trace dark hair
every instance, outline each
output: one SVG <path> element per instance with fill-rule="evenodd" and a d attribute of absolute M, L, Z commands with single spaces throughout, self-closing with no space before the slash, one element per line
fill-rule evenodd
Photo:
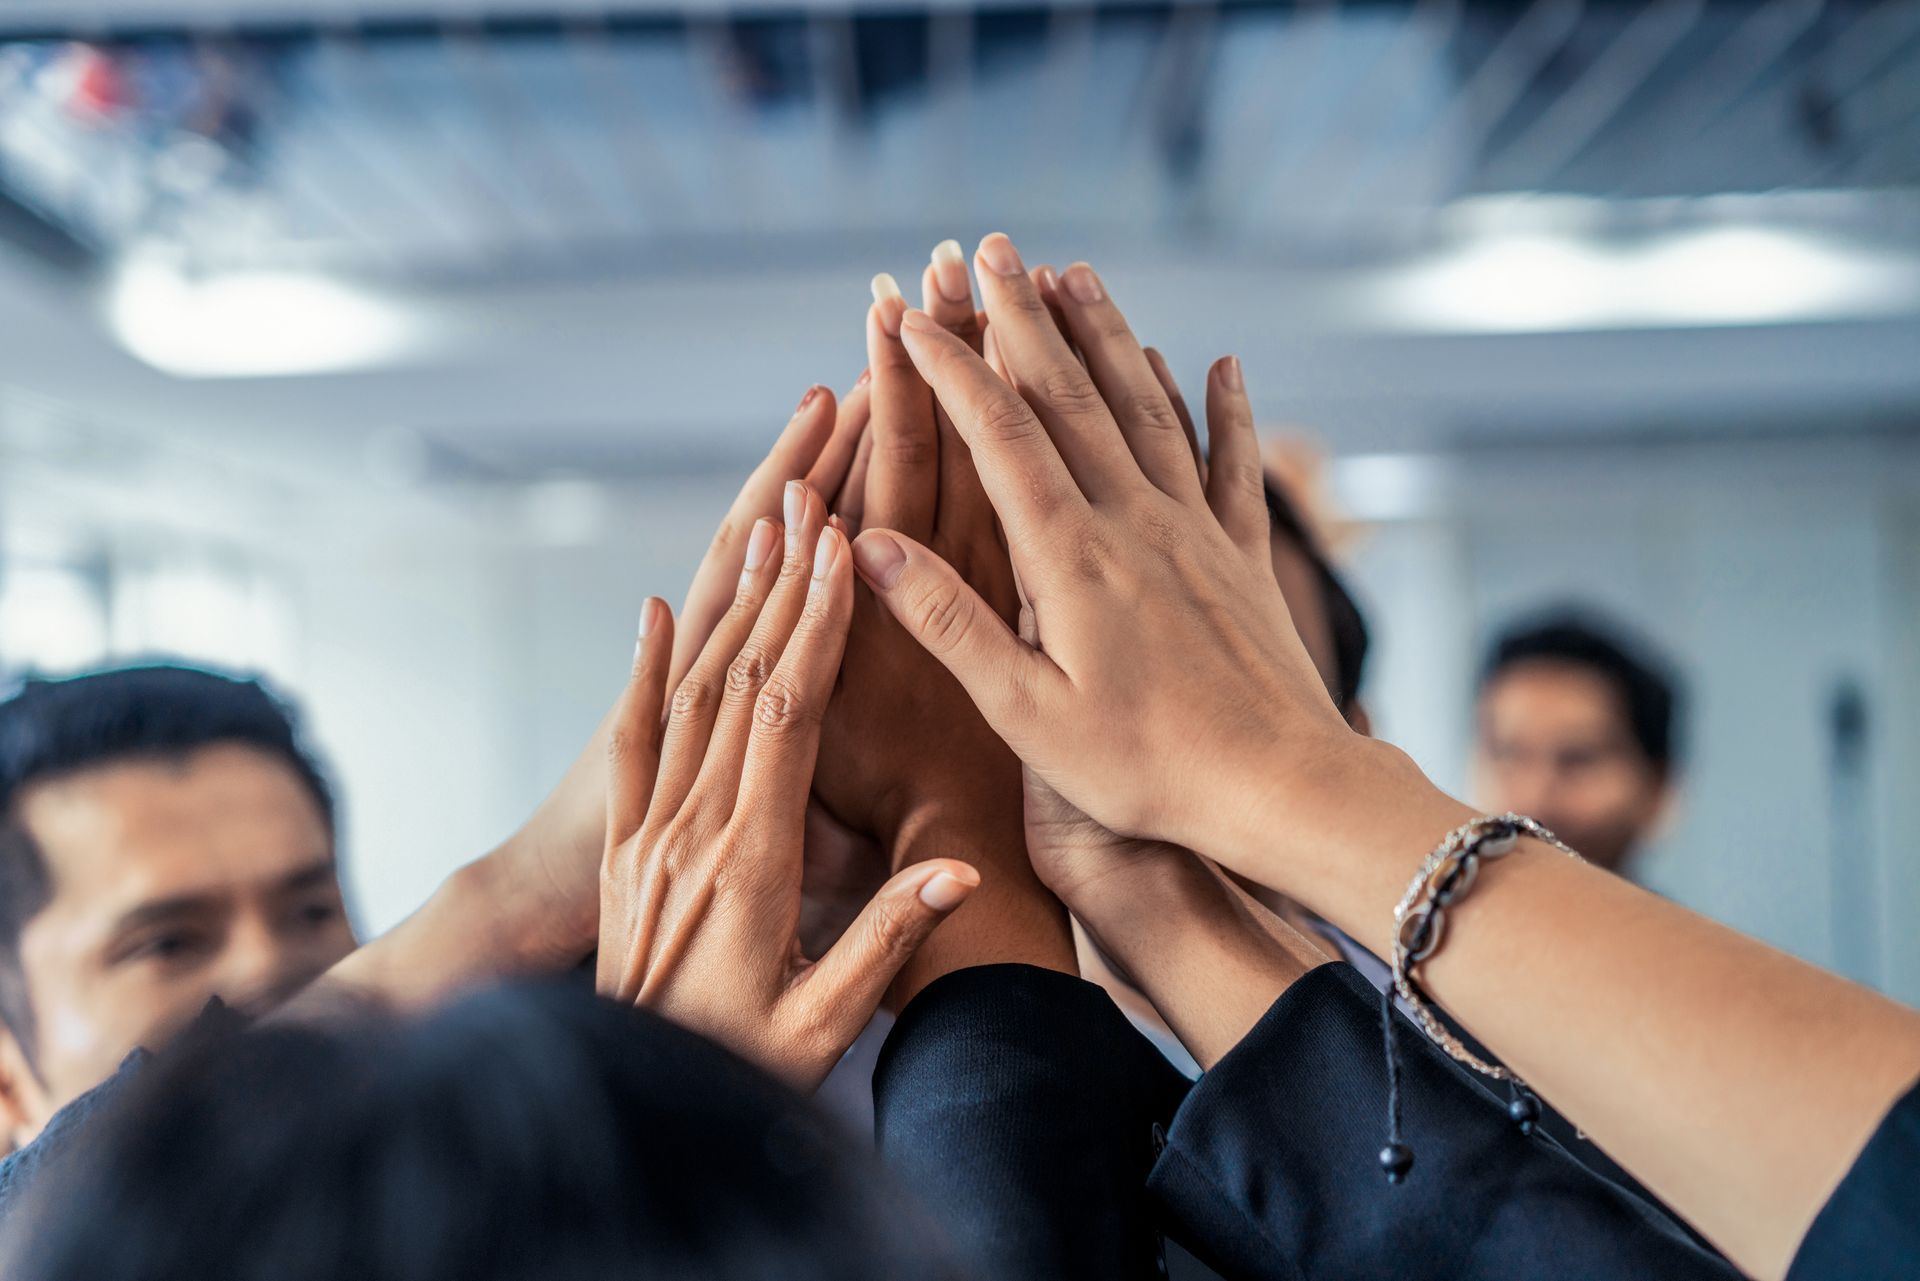
<path fill-rule="evenodd" d="M 1478 683 L 1482 691 L 1506 670 L 1525 662 L 1549 662 L 1576 666 L 1598 675 L 1614 690 L 1633 741 L 1647 761 L 1662 772 L 1669 770 L 1678 753 L 1680 697 L 1672 669 L 1643 644 L 1626 638 L 1624 632 L 1581 608 L 1563 607 L 1527 620 L 1500 635 L 1490 649 Z"/>
<path fill-rule="evenodd" d="M 1360 609 L 1339 575 L 1335 572 L 1318 543 L 1270 475 L 1263 480 L 1267 508 L 1273 528 L 1284 535 L 1302 551 L 1312 568 L 1332 635 L 1336 704 L 1343 713 L 1348 712 L 1359 694 L 1370 637 Z"/>
<path fill-rule="evenodd" d="M 284 761 L 313 798 L 330 830 L 334 822 L 333 797 L 315 762 L 301 745 L 294 712 L 259 682 L 181 666 L 153 665 L 102 670 L 64 679 L 28 679 L 0 707 L 0 1016 L 31 1059 L 33 1052 L 33 1020 L 19 955 L 21 931 L 49 902 L 53 886 L 44 858 L 17 812 L 19 795 L 30 785 L 104 765 L 137 760 L 173 760 L 213 744 L 240 743 Z"/>
<path fill-rule="evenodd" d="M 334 1025 L 269 1024 L 223 1040 L 176 1047 L 49 1167 L 11 1217 L 0 1270 L 17 1281 L 198 1281 L 211 1275 L 238 1281 L 619 1281 L 642 1276 L 694 1281 L 874 1281 L 889 1278 L 955 1279 L 927 1221 L 813 1104 L 721 1048 L 655 1015 L 600 1000 L 575 987 L 553 984 L 498 987 L 411 1022 L 363 1012 Z"/>

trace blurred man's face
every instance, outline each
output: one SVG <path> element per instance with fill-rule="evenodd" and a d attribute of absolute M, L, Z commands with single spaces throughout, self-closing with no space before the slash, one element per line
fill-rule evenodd
<path fill-rule="evenodd" d="M 1537 819 L 1592 862 L 1619 872 L 1658 821 L 1667 796 L 1667 778 L 1641 751 L 1631 735 L 1619 697 L 1605 679 L 1582 666 L 1546 660 L 1518 663 L 1499 674 L 1480 694 L 1475 762 L 1476 786 L 1481 806 L 1491 812 L 1513 811 Z"/>
<path fill-rule="evenodd" d="M 0 1029 L 0 1116 L 14 1145 L 29 1140 L 57 1109 L 108 1077 L 133 1048 L 157 1046 L 195 1017 L 214 994 L 239 1009 L 258 1011 L 278 1002 L 348 954 L 355 945 L 345 913 L 328 826 L 317 804 L 288 764 L 249 747 L 217 745 L 176 760 L 114 764 L 34 785 L 19 798 L 19 816 L 44 855 L 51 879 L 52 899 L 21 933 L 21 961 L 37 1033 L 30 1056 L 13 1036 Z"/>

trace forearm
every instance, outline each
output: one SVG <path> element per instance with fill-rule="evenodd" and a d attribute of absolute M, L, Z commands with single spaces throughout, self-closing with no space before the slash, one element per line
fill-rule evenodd
<path fill-rule="evenodd" d="M 1202 1068 L 1210 1068 L 1236 1046 L 1290 984 L 1326 958 L 1207 863 L 1178 847 L 1158 846 L 1131 860 L 1117 855 L 1114 869 L 1072 898 L 1069 907 L 1101 949 L 1154 1006 Z"/>
<path fill-rule="evenodd" d="M 1746 1269 L 1764 1278 L 1783 1275 L 1806 1228 L 1891 1104 L 1920 1072 L 1920 1015 L 1536 843 L 1526 841 L 1513 855 L 1484 865 L 1475 889 L 1450 912 L 1444 944 L 1420 972 L 1423 988 L 1578 1126 Z M 1282 842 L 1244 838 L 1221 855 L 1246 875 L 1296 897 L 1370 947 L 1385 950 L 1393 933 L 1392 910 L 1427 851 L 1474 812 L 1435 789 L 1403 755 L 1385 746 L 1353 762 L 1349 783 L 1310 803 L 1326 811 L 1269 815 L 1259 830 L 1288 833 Z"/>
<path fill-rule="evenodd" d="M 552 865 L 517 836 L 497 850 L 454 871 L 420 908 L 386 933 L 360 947 L 291 1000 L 283 1013 L 295 1017 L 322 1012 L 341 1001 L 372 1001 L 404 1010 L 429 1005 L 462 988 L 506 977 L 560 972 L 578 963 L 592 950 L 592 934 L 580 903 L 577 887 L 554 882 L 546 870 Z"/>
<path fill-rule="evenodd" d="M 910 809 L 882 835 L 895 869 L 936 857 L 956 858 L 975 866 L 981 873 L 981 886 L 935 931 L 903 969 L 889 1000 L 898 1009 L 929 983 L 947 973 L 977 965 L 1013 963 L 1078 974 L 1065 908 L 1038 880 L 1028 859 L 1017 794 L 1009 805 L 924 804 Z"/>

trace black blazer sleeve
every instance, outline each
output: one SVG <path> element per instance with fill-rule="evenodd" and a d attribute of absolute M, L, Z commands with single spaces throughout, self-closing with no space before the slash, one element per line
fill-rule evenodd
<path fill-rule="evenodd" d="M 1895 1104 L 1810 1227 L 1789 1270 L 1788 1281 L 1893 1281 L 1920 1276 L 1920 1085 Z"/>
<path fill-rule="evenodd" d="M 957 971 L 930 984 L 905 1008 L 881 1052 L 874 1079 L 877 1142 L 883 1156 L 942 1222 L 975 1275 L 997 1281 L 1132 1281 L 1160 1276 L 1159 1238 L 1144 1188 L 1154 1158 L 1156 1122 L 1169 1116 L 1188 1084 L 1125 1018 L 1101 988 L 1074 977 L 1025 965 L 996 965 Z"/>
<path fill-rule="evenodd" d="M 1404 1138 L 1417 1160 L 1404 1183 L 1389 1187 L 1377 1161 L 1385 1136 L 1386 1079 L 1377 993 L 1350 965 L 1322 965 L 1292 985 L 1237 1047 L 1201 1079 L 1181 1107 L 1149 1182 L 1172 1236 L 1228 1278 L 1480 1278 L 1625 1279 L 1734 1278 L 1727 1264 L 1697 1247 L 1648 1204 L 1583 1167 L 1544 1135 L 1523 1136 L 1496 1099 L 1396 1012 Z"/>

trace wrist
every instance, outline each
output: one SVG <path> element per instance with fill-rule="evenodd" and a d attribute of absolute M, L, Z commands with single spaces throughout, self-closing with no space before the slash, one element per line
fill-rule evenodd
<path fill-rule="evenodd" d="M 1476 812 L 1435 786 L 1403 751 L 1386 742 L 1347 732 L 1313 751 L 1256 763 L 1256 773 L 1237 782 L 1251 803 L 1219 814 L 1212 837 L 1218 844 L 1198 847 L 1234 872 L 1299 902 L 1376 952 L 1390 942 L 1393 910 L 1408 882 L 1434 844 Z"/>
<path fill-rule="evenodd" d="M 502 973 L 556 972 L 570 968 L 593 951 L 599 939 L 599 859 L 575 850 L 556 851 L 543 847 L 524 830 L 514 834 L 492 852 L 452 873 L 442 890 L 459 904 L 462 917 L 486 928 L 490 944 L 500 952 Z"/>

